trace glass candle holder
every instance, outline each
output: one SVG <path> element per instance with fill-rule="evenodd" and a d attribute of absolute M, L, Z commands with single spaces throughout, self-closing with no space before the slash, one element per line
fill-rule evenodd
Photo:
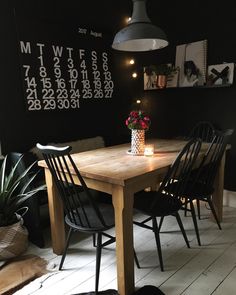
<path fill-rule="evenodd" d="M 144 154 L 146 156 L 153 156 L 154 152 L 154 145 L 152 144 L 148 144 L 150 145 L 145 145 Z"/>

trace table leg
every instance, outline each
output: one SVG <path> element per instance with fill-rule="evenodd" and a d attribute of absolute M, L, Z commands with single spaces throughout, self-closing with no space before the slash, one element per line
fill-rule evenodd
<path fill-rule="evenodd" d="M 223 198 L 224 182 L 224 178 L 225 160 L 225 153 L 224 153 L 218 170 L 217 173 L 214 186 L 215 188 L 215 190 L 213 194 L 213 204 L 215 208 L 217 216 L 218 216 L 220 222 L 222 221 L 223 215 Z"/>
<path fill-rule="evenodd" d="M 65 246 L 65 231 L 64 218 L 63 207 L 62 202 L 58 195 L 56 187 L 51 174 L 49 170 L 45 168 L 45 176 L 47 188 L 48 198 L 49 213 L 50 217 L 51 235 L 53 252 L 58 255 L 62 254 Z"/>
<path fill-rule="evenodd" d="M 117 270 L 118 290 L 119 295 L 128 295 L 133 294 L 134 290 L 134 259 L 133 236 L 133 194 L 124 187 L 118 186 L 113 186 L 112 199 L 115 212 L 116 243 Z"/>

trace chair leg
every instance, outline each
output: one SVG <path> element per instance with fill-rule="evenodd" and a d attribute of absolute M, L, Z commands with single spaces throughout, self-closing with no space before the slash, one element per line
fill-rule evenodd
<path fill-rule="evenodd" d="M 199 233 L 199 229 L 198 228 L 196 216 L 194 206 L 192 200 L 190 200 L 190 205 L 191 213 L 192 217 L 195 230 L 197 238 L 198 244 L 200 247 L 201 245 L 200 237 Z"/>
<path fill-rule="evenodd" d="M 102 233 L 98 233 L 97 235 L 96 252 L 96 266 L 95 283 L 95 294 L 99 293 L 98 292 L 99 279 L 100 271 L 101 256 L 102 248 Z"/>
<path fill-rule="evenodd" d="M 140 269 L 141 268 L 136 254 L 136 252 L 134 249 L 134 258 L 137 268 Z"/>
<path fill-rule="evenodd" d="M 198 217 L 199 221 L 201 219 L 200 212 L 200 201 L 198 198 L 196 201 L 197 207 Z"/>
<path fill-rule="evenodd" d="M 213 204 L 210 198 L 212 197 L 208 197 L 207 200 L 212 212 L 215 219 L 220 230 L 222 229 L 218 218 Z"/>
<path fill-rule="evenodd" d="M 185 212 L 184 211 L 184 216 L 187 217 L 187 207 L 188 205 L 187 198 L 185 198 L 184 210 Z"/>
<path fill-rule="evenodd" d="M 93 247 L 96 247 L 96 234 L 94 234 L 92 235 L 93 239 Z"/>
<path fill-rule="evenodd" d="M 59 267 L 59 269 L 60 271 L 62 267 L 65 259 L 66 254 L 69 244 L 73 229 L 72 231 L 72 228 L 70 228 L 69 231 L 67 238 L 66 244 L 65 247 L 61 260 Z"/>
<path fill-rule="evenodd" d="M 188 241 L 186 233 L 182 223 L 182 221 L 180 217 L 178 212 L 176 212 L 175 216 L 177 220 L 178 224 L 180 228 L 185 241 L 188 248 L 190 248 L 189 241 Z"/>
<path fill-rule="evenodd" d="M 158 252 L 159 259 L 161 271 L 164 271 L 163 262 L 162 255 L 161 246 L 159 234 L 159 231 L 156 219 L 154 216 L 152 219 L 153 229 L 155 236 L 156 244 Z"/>
<path fill-rule="evenodd" d="M 163 215 L 160 219 L 159 226 L 159 232 L 160 232 L 164 219 L 164 217 Z"/>

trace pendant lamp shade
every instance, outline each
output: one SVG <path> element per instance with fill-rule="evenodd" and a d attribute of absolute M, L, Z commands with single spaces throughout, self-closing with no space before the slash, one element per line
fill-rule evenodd
<path fill-rule="evenodd" d="M 147 51 L 159 49 L 167 46 L 168 44 L 167 38 L 165 33 L 159 28 L 152 24 L 146 12 L 146 0 L 133 0 L 133 10 L 132 17 L 127 27 L 126 27 L 121 30 L 115 35 L 112 47 L 114 49 L 122 51 Z"/>

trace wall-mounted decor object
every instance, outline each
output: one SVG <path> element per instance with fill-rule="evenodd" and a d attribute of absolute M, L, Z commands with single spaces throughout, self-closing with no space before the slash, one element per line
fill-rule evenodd
<path fill-rule="evenodd" d="M 23 86 L 23 92 L 27 109 L 28 111 L 71 110 L 80 108 L 82 104 L 97 100 L 109 100 L 113 97 L 114 83 L 112 77 L 110 39 L 101 32 L 90 28 L 86 28 L 70 24 L 56 24 L 47 22 L 43 23 L 36 21 L 28 21 L 26 18 L 17 16 L 17 22 L 19 43 L 20 63 Z"/>
<path fill-rule="evenodd" d="M 147 90 L 162 89 L 166 87 L 176 87 L 177 85 L 177 76 L 178 72 L 172 64 L 168 63 L 166 64 L 152 65 L 144 67 L 144 90 Z"/>
<path fill-rule="evenodd" d="M 176 68 L 179 68 L 179 78 L 178 87 L 185 87 L 200 86 L 205 85 L 206 81 L 207 57 L 207 40 L 203 40 L 195 42 L 179 45 L 176 48 L 176 55 L 175 64 Z"/>
<path fill-rule="evenodd" d="M 222 63 L 224 64 L 210 65 L 208 66 L 207 85 L 211 86 L 216 85 L 229 85 L 233 84 L 234 72 L 234 63 Z"/>
<path fill-rule="evenodd" d="M 156 83 L 157 77 L 155 71 L 155 66 L 151 65 L 150 66 L 144 67 L 144 90 L 150 90 L 157 89 Z"/>

